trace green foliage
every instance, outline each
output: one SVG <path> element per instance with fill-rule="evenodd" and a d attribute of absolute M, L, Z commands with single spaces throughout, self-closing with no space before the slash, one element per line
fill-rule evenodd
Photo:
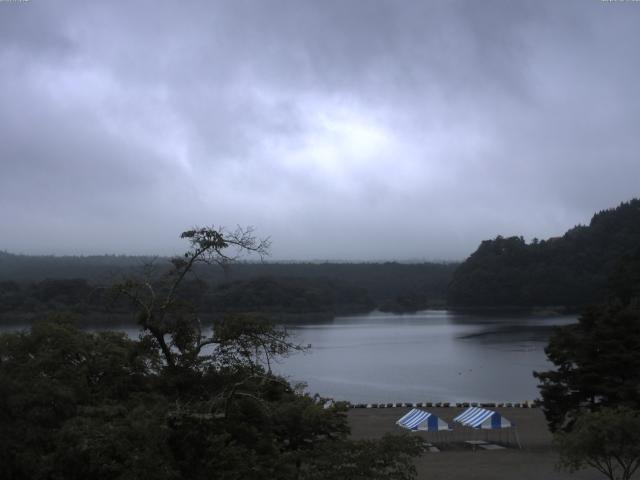
<path fill-rule="evenodd" d="M 139 279 L 119 284 L 114 289 L 129 298 L 135 307 L 141 330 L 140 340 L 130 340 L 120 333 L 85 333 L 64 316 L 34 325 L 30 332 L 0 334 L 0 463 L 3 477 L 9 480 L 44 479 L 133 479 L 142 478 L 203 480 L 212 478 L 261 480 L 318 478 L 318 472 L 325 471 L 325 478 L 379 478 L 412 479 L 415 472 L 410 462 L 420 451 L 417 444 L 401 439 L 386 438 L 381 441 L 354 442 L 349 439 L 345 405 L 302 393 L 270 372 L 270 359 L 297 349 L 281 331 L 262 318 L 233 314 L 214 324 L 211 331 L 203 327 L 196 312 L 180 298 L 180 288 L 196 263 L 225 261 L 229 258 L 222 250 L 228 246 L 249 250 L 260 248 L 250 235 L 219 236 L 198 229 L 184 233 L 192 247 L 164 278 L 164 282 L 154 285 Z"/>
<path fill-rule="evenodd" d="M 206 301 L 210 310 L 225 312 L 299 313 L 342 313 L 365 312 L 371 311 L 375 304 L 364 289 L 352 286 L 339 281 L 322 278 L 313 279 L 260 277 L 255 279 L 227 283 L 216 287 Z"/>
<path fill-rule="evenodd" d="M 270 321 L 264 317 L 234 314 L 225 316 L 214 324 L 213 335 L 207 342 L 214 349 L 211 354 L 205 355 L 198 352 L 198 362 L 214 362 L 219 365 L 232 365 L 238 368 L 249 365 L 257 365 L 262 361 L 266 366 L 269 373 L 271 369 L 271 359 L 288 355 L 293 350 L 302 350 L 302 348 L 289 342 L 286 331 L 274 328 Z"/>
<path fill-rule="evenodd" d="M 379 309 L 384 312 L 402 313 L 415 312 L 429 308 L 432 305 L 429 301 L 426 296 L 417 292 L 411 292 L 396 296 L 395 299 L 386 302 L 381 305 Z"/>
<path fill-rule="evenodd" d="M 611 210 L 603 211 L 594 215 L 588 227 L 578 226 L 566 232 L 564 236 L 527 244 L 522 237 L 498 237 L 494 240 L 483 241 L 476 251 L 455 271 L 449 289 L 449 304 L 457 306 L 564 306 L 579 307 L 604 300 L 607 294 L 607 280 L 625 256 L 632 254 L 640 244 L 640 199 L 634 199 Z"/>
<path fill-rule="evenodd" d="M 382 441 L 354 442 L 349 440 L 345 406 L 293 391 L 287 382 L 262 370 L 253 356 L 241 354 L 229 362 L 226 356 L 209 357 L 204 363 L 176 370 L 163 367 L 160 352 L 151 345 L 113 333 L 89 333 L 78 330 L 65 318 L 56 321 L 36 324 L 32 331 L 0 335 L 0 456 L 4 477 L 10 479 L 79 479 L 83 478 L 114 479 L 136 478 L 189 479 L 224 478 L 235 479 L 318 478 L 318 471 L 326 471 L 326 478 L 337 478 L 357 464 L 358 476 L 341 478 L 414 478 L 410 460 L 420 451 L 409 442 L 389 438 Z M 232 350 L 243 351 L 248 337 L 271 336 L 271 331 L 250 321 L 222 330 L 219 339 L 227 346 L 240 342 Z"/>
<path fill-rule="evenodd" d="M 578 324 L 560 327 L 552 337 L 546 350 L 547 356 L 556 365 L 556 370 L 534 374 L 541 382 L 540 391 L 543 398 L 542 405 L 552 430 L 569 427 L 581 409 L 593 409 L 604 406 L 626 405 L 640 409 L 640 312 L 635 308 L 605 305 L 588 309 L 581 317 Z"/>
<path fill-rule="evenodd" d="M 86 407 L 63 425 L 54 437 L 55 447 L 50 456 L 50 468 L 54 477 L 67 480 L 100 479 L 137 479 L 142 478 L 165 479 L 180 479 L 180 474 L 171 461 L 171 451 L 167 444 L 169 429 L 161 420 L 167 413 L 166 407 L 160 399 L 137 403 L 131 410 L 122 405 L 105 405 L 97 407 Z"/>
<path fill-rule="evenodd" d="M 260 263 L 222 262 L 223 269 L 211 269 L 196 264 L 193 269 L 198 278 L 190 278 L 180 284 L 180 297 L 202 312 L 237 312 L 258 311 L 272 313 L 347 313 L 369 311 L 376 306 L 393 304 L 399 297 L 421 298 L 419 308 L 427 298 L 430 306 L 444 304 L 448 284 L 457 265 L 452 263 L 424 263 L 406 264 L 394 262 L 378 263 Z M 155 275 L 154 284 L 175 266 L 185 265 L 185 257 L 170 260 L 163 258 L 104 256 L 80 257 L 34 257 L 8 254 L 0 251 L 0 313 L 13 314 L 20 312 L 46 312 L 64 309 L 79 312 L 130 312 L 130 308 L 121 301 L 116 301 L 98 286 L 109 286 L 118 278 L 132 278 L 139 274 L 140 265 L 152 265 Z M 64 293 L 65 287 L 79 279 L 86 283 L 70 296 Z"/>
<path fill-rule="evenodd" d="M 610 280 L 610 297 L 608 302 L 586 309 L 576 324 L 557 328 L 545 351 L 550 360 L 557 369 L 533 374 L 541 381 L 540 388 L 543 408 L 551 429 L 569 429 L 581 410 L 595 410 L 603 406 L 626 406 L 640 409 L 640 317 L 640 250 L 626 257 Z"/>
<path fill-rule="evenodd" d="M 288 278 L 261 277 L 252 279 L 211 285 L 199 278 L 190 278 L 181 282 L 177 293 L 181 301 L 191 305 L 200 312 L 214 313 L 241 312 L 256 312 L 277 314 L 340 313 L 368 312 L 375 308 L 375 304 L 365 289 L 354 286 L 339 280 L 324 278 Z M 44 312 L 65 309 L 81 313 L 88 312 L 130 312 L 131 308 L 120 299 L 109 294 L 109 290 L 91 285 L 82 279 L 49 279 L 26 287 L 10 281 L 0 282 L 0 312 Z M 166 279 L 162 274 L 147 280 L 156 290 L 161 290 Z M 173 268 L 184 268 L 186 264 L 184 258 L 174 259 Z"/>
<path fill-rule="evenodd" d="M 640 465 L 640 411 L 627 408 L 604 408 L 597 412 L 591 412 L 580 415 L 571 431 L 555 434 L 554 443 L 560 454 L 560 466 L 570 471 L 576 471 L 588 465 L 598 470 L 611 480 L 629 480 Z"/>
<path fill-rule="evenodd" d="M 52 322 L 34 324 L 30 332 L 0 335 L 0 450 L 5 457 L 0 462 L 9 473 L 7 478 L 35 478 L 46 477 L 46 472 L 54 471 L 55 452 L 65 445 L 62 433 L 92 406 L 119 404 L 123 409 L 134 399 L 138 402 L 149 395 L 152 377 L 158 372 L 159 356 L 142 343 L 129 340 L 124 335 L 111 332 L 92 334 L 79 331 L 67 319 L 59 318 Z"/>
<path fill-rule="evenodd" d="M 415 466 L 410 462 L 411 458 L 424 452 L 424 446 L 420 438 L 408 436 L 387 436 L 378 441 L 369 440 L 333 442 L 323 442 L 312 455 L 311 460 L 305 469 L 301 478 L 305 480 L 383 480 L 387 479 L 402 480 L 414 479 L 416 473 Z"/>

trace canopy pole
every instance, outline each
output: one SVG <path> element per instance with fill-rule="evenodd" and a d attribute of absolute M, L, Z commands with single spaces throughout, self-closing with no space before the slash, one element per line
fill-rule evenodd
<path fill-rule="evenodd" d="M 514 432 L 519 449 L 523 450 L 522 449 L 522 448 L 517 431 L 517 429 L 518 428 L 514 427 Z"/>

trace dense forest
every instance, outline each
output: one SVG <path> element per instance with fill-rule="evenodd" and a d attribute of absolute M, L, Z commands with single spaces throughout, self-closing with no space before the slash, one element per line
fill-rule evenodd
<path fill-rule="evenodd" d="M 640 246 L 614 269 L 607 283 L 607 292 L 604 301 L 585 308 L 577 322 L 556 328 L 545 350 L 548 358 L 555 366 L 551 371 L 533 373 L 540 381 L 541 403 L 551 430 L 569 430 L 582 410 L 597 410 L 603 406 L 624 406 L 636 409 L 640 408 L 640 348 L 640 250 Z"/>
<path fill-rule="evenodd" d="M 497 238 L 483 241 L 476 251 L 456 269 L 449 290 L 448 301 L 451 306 L 497 307 L 518 306 L 530 307 L 539 306 L 557 306 L 580 307 L 601 301 L 606 297 L 608 280 L 616 269 L 621 268 L 640 245 L 640 199 L 634 199 L 615 208 L 596 213 L 588 226 L 576 226 L 560 237 L 526 243 L 522 237 Z"/>
<path fill-rule="evenodd" d="M 261 316 L 232 313 L 205 326 L 184 293 L 190 290 L 181 288 L 196 264 L 226 259 L 225 250 L 232 243 L 249 252 L 261 252 L 263 245 L 250 236 L 227 236 L 210 228 L 182 233 L 192 246 L 183 257 L 173 258 L 170 269 L 152 285 L 145 279 L 130 278 L 110 286 L 110 292 L 118 292 L 128 301 L 141 333 L 137 340 L 115 331 L 90 332 L 81 330 L 69 316 L 58 313 L 24 331 L 0 334 L 0 453 L 1 477 L 11 480 L 56 479 L 136 479 L 193 480 L 215 478 L 230 480 L 248 479 L 319 480 L 352 478 L 413 480 L 417 474 L 411 459 L 425 451 L 420 438 L 411 435 L 386 436 L 378 440 L 352 440 L 346 415 L 347 405 L 304 392 L 270 370 L 274 360 L 306 348 L 292 343 L 285 330 L 274 326 Z M 70 302 L 84 297 L 86 281 L 73 280 L 66 284 Z M 52 282 L 44 281 L 39 294 L 51 293 Z"/>
<path fill-rule="evenodd" d="M 370 311 L 377 308 L 387 311 L 412 311 L 445 304 L 446 289 L 457 264 L 427 263 L 407 264 L 394 262 L 378 263 L 239 263 L 222 268 L 210 268 L 194 267 L 195 277 L 181 284 L 181 296 L 201 313 L 260 312 L 272 314 L 344 314 Z M 129 313 L 130 305 L 115 296 L 109 287 L 125 278 L 149 277 L 152 282 L 158 282 L 171 267 L 170 259 L 166 258 L 111 256 L 65 257 L 16 255 L 0 251 L 0 313 L 6 317 L 18 313 L 43 313 L 62 309 L 78 312 Z"/>

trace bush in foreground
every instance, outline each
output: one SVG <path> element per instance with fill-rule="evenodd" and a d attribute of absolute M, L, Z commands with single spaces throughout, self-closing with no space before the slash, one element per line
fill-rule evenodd
<path fill-rule="evenodd" d="M 587 412 L 580 416 L 570 432 L 560 432 L 555 435 L 555 443 L 561 457 L 560 466 L 570 471 L 576 471 L 587 465 L 595 468 L 611 480 L 629 480 L 640 465 L 640 411 L 624 408 L 604 408 L 597 412 Z"/>

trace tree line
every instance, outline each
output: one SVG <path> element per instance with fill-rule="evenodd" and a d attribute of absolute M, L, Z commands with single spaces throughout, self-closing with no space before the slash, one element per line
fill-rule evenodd
<path fill-rule="evenodd" d="M 375 309 L 375 304 L 366 290 L 334 279 L 320 278 L 259 277 L 253 279 L 223 283 L 213 286 L 203 280 L 194 278 L 180 284 L 180 295 L 202 313 L 249 312 L 299 314 L 316 313 L 341 314 L 367 312 Z M 112 285 L 105 286 L 91 285 L 86 279 L 48 279 L 37 283 L 22 285 L 13 281 L 0 281 L 0 313 L 10 314 L 23 312 L 36 313 L 65 310 L 81 314 L 95 312 L 106 313 L 130 313 L 131 306 L 113 294 Z M 149 281 L 161 289 L 162 278 L 154 278 Z"/>
<path fill-rule="evenodd" d="M 235 263 L 213 272 L 199 265 L 194 266 L 194 277 L 186 279 L 180 286 L 181 295 L 202 313 L 236 312 L 260 312 L 272 314 L 340 314 L 363 313 L 379 308 L 385 311 L 414 311 L 445 304 L 446 288 L 455 266 L 451 264 L 404 264 L 391 262 L 367 264 L 288 264 Z M 146 276 L 151 283 L 162 283 L 162 279 L 173 266 L 167 259 L 140 259 L 139 263 L 118 269 L 116 265 L 109 275 L 89 276 L 96 271 L 88 267 L 77 268 L 77 257 L 65 267 L 65 257 L 59 259 L 61 266 L 44 270 L 52 276 L 42 279 L 28 277 L 6 278 L 16 265 L 33 261 L 32 257 L 23 258 L 4 254 L 4 260 L 16 263 L 10 269 L 0 261 L 0 290 L 0 314 L 37 313 L 66 310 L 84 314 L 90 312 L 113 313 L 127 313 L 131 309 L 127 303 L 113 297 L 111 287 L 124 278 Z M 89 278 L 64 276 L 72 274 L 87 274 Z M 109 264 L 100 257 L 100 269 Z"/>
<path fill-rule="evenodd" d="M 578 309 L 605 300 L 607 293 L 607 282 L 625 256 L 631 255 L 640 243 L 640 199 L 634 199 L 615 208 L 596 213 L 588 226 L 578 226 L 568 231 L 561 237 L 527 242 L 521 237 L 497 237 L 493 240 L 483 241 L 475 252 L 458 267 L 454 273 L 448 291 L 448 302 L 452 306 L 508 307 L 566 306 Z"/>

